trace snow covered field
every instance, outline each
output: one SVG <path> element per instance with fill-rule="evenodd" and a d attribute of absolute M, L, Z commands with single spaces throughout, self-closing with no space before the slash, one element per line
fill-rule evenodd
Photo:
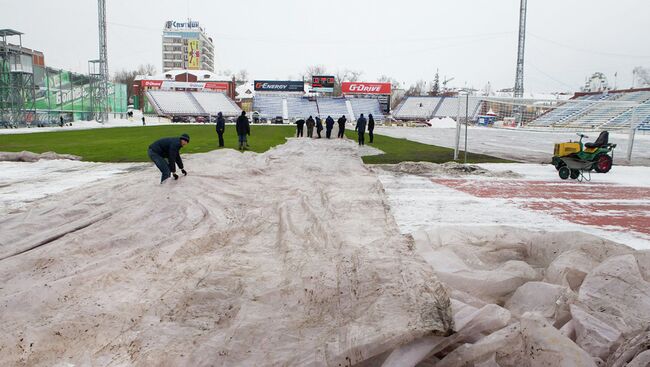
<path fill-rule="evenodd" d="M 467 175 L 460 177 L 397 174 L 376 169 L 388 196 L 392 211 L 402 232 L 409 233 L 437 226 L 459 225 L 484 226 L 504 225 L 535 230 L 558 231 L 579 231 L 592 234 L 639 249 L 650 249 L 650 233 L 643 228 L 650 228 L 650 167 L 635 167 L 617 166 L 607 174 L 594 174 L 591 182 L 562 181 L 553 167 L 539 164 L 480 164 L 479 166 L 495 172 L 510 171 L 519 176 L 515 178 L 499 178 Z M 621 225 L 615 225 L 614 218 L 620 219 Z"/>
<path fill-rule="evenodd" d="M 575 133 L 563 132 L 538 131 L 523 129 L 503 129 L 479 127 L 468 127 L 468 151 L 496 156 L 508 159 L 533 163 L 550 163 L 555 143 L 580 139 Z M 404 138 L 421 143 L 454 148 L 456 130 L 452 128 L 433 128 L 423 127 L 419 128 L 401 127 L 377 127 L 374 133 L 399 138 Z M 632 158 L 632 164 L 650 166 L 650 135 L 636 134 Z M 627 152 L 627 146 L 628 136 L 626 132 L 616 133 L 610 133 L 610 142 L 618 144 L 614 151 L 614 164 L 626 163 L 625 159 Z M 590 138 L 582 141 L 595 141 L 598 134 L 593 132 L 586 133 Z M 463 126 L 460 149 L 464 148 L 464 128 Z"/>
<path fill-rule="evenodd" d="M 0 182 L 0 280 L 0 302 L 6 322 L 0 324 L 0 360 L 4 365 L 56 363 L 138 365 L 351 365 L 364 360 L 368 365 L 402 366 L 419 364 L 442 366 L 472 365 L 513 366 L 540 364 L 573 366 L 620 365 L 632 361 L 644 365 L 650 304 L 650 257 L 634 248 L 650 248 L 650 167 L 615 166 L 609 174 L 594 175 L 591 182 L 561 181 L 553 167 L 539 164 L 481 164 L 482 170 L 467 173 L 462 166 L 423 163 L 365 167 L 359 155 L 378 153 L 369 147 L 360 150 L 352 141 L 291 139 L 287 143 L 262 154 L 236 152 L 228 149 L 184 157 L 190 175 L 160 186 L 153 164 L 100 164 L 74 161 L 0 162 L 4 176 Z M 595 222 L 572 220 L 576 218 L 597 218 Z M 327 157 L 321 163 L 312 157 Z"/>

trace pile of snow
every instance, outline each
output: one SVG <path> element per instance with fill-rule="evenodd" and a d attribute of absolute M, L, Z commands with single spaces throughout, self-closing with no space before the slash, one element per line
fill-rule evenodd
<path fill-rule="evenodd" d="M 464 164 L 453 161 L 439 164 L 428 162 L 401 162 L 397 164 L 380 164 L 372 166 L 375 168 L 396 173 L 418 175 L 428 177 L 448 177 L 473 176 L 512 178 L 521 178 L 520 174 L 507 170 L 503 170 L 495 171 L 483 168 L 477 165 L 468 164 Z"/>
<path fill-rule="evenodd" d="M 458 126 L 457 125 L 456 121 L 451 118 L 447 117 L 443 117 L 445 118 L 433 118 L 428 122 L 430 123 L 432 128 L 455 128 Z"/>
<path fill-rule="evenodd" d="M 399 346 L 422 336 L 447 335 L 452 328 L 451 307 L 448 294 L 427 264 L 414 252 L 414 243 L 401 233 L 388 211 L 382 187 L 376 176 L 362 164 L 354 142 L 339 140 L 290 139 L 287 143 L 262 154 L 224 150 L 184 157 L 188 176 L 159 185 L 159 173 L 154 166 L 48 197 L 18 212 L 0 216 L 0 280 L 0 305 L 3 317 L 0 326 L 0 365 L 193 365 L 256 366 L 263 365 L 352 365 L 392 351 Z"/>
<path fill-rule="evenodd" d="M 58 154 L 54 152 L 50 152 L 40 153 L 40 154 L 27 151 L 23 151 L 19 152 L 0 152 L 0 161 L 27 162 L 35 162 L 42 159 L 45 160 L 56 160 L 60 159 L 73 160 L 79 160 L 82 158 L 76 155 L 64 154 Z"/>
<path fill-rule="evenodd" d="M 148 167 L 148 164 L 134 163 L 96 163 L 62 159 L 60 160 L 40 160 L 32 163 L 16 162 L 0 162 L 0 169 L 3 173 L 0 177 L 0 214 L 10 211 L 20 210 L 33 202 L 63 191 L 82 187 L 97 181 L 112 178 L 119 179 L 119 175 Z"/>
<path fill-rule="evenodd" d="M 650 321 L 650 252 L 639 251 L 582 233 L 563 233 L 535 232 L 509 227 L 469 227 L 451 226 L 414 233 L 417 251 L 451 290 L 455 334 L 449 337 L 425 337 L 414 341 L 393 352 L 383 366 L 412 366 L 423 361 L 423 365 L 448 366 L 480 365 L 505 367 L 526 366 L 647 366 L 649 361 Z"/>

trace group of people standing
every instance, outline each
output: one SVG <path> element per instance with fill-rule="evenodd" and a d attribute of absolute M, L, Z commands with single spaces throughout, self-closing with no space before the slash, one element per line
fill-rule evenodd
<path fill-rule="evenodd" d="M 247 136 L 250 136 L 250 122 L 244 110 L 236 121 L 236 130 L 238 137 L 239 146 L 238 149 L 240 150 L 244 150 L 249 147 L 247 139 Z M 224 147 L 224 142 L 223 135 L 225 131 L 225 124 L 226 122 L 221 111 L 217 115 L 216 126 L 215 126 L 218 137 L 219 143 L 219 147 Z"/>
<path fill-rule="evenodd" d="M 323 129 L 323 125 L 321 119 L 317 116 L 315 119 L 310 115 L 307 120 L 299 119 L 295 122 L 296 126 L 296 137 L 304 137 L 304 126 L 307 125 L 307 137 L 313 138 L 313 130 L 316 126 L 317 138 L 321 138 L 321 132 Z M 368 129 L 369 135 L 369 143 L 373 143 L 374 136 L 373 134 L 375 123 L 372 114 L 369 114 L 368 119 L 364 118 L 364 114 L 361 114 L 356 123 L 355 130 L 358 135 L 358 141 L 359 145 L 365 145 L 365 130 Z M 325 121 L 326 138 L 330 139 L 335 122 L 333 118 L 328 115 Z M 345 130 L 345 125 L 347 120 L 344 114 L 338 120 L 338 131 L 337 138 L 344 138 Z"/>

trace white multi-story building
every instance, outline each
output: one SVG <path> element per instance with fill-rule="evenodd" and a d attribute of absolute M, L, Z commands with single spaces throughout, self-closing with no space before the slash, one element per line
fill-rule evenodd
<path fill-rule="evenodd" d="M 212 40 L 199 25 L 199 21 L 193 21 L 188 19 L 186 22 L 168 21 L 165 24 L 162 37 L 162 64 L 163 72 L 174 69 L 205 70 L 214 72 L 214 46 Z"/>

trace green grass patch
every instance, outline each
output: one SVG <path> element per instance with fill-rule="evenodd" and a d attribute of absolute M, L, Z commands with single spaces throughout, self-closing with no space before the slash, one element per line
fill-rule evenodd
<path fill-rule="evenodd" d="M 179 136 L 183 133 L 190 134 L 191 143 L 181 150 L 182 154 L 207 152 L 218 148 L 218 137 L 216 133 L 214 123 L 204 125 L 171 125 L 80 130 L 10 135 L 0 135 L 0 151 L 8 151 L 15 152 L 24 150 L 40 153 L 51 151 L 61 154 L 72 154 L 80 156 L 86 161 L 105 162 L 141 162 L 148 161 L 147 149 L 150 144 L 159 138 L 173 136 Z M 249 150 L 262 153 L 274 146 L 285 143 L 285 137 L 293 136 L 295 130 L 290 126 L 255 126 L 251 126 L 251 137 L 249 137 Z M 225 148 L 238 149 L 238 142 L 235 127 L 228 124 L 224 136 Z"/>
<path fill-rule="evenodd" d="M 218 137 L 213 123 L 204 125 L 173 125 L 77 130 L 23 134 L 0 135 L 0 151 L 16 152 L 25 150 L 37 153 L 52 151 L 62 154 L 72 154 L 80 156 L 86 161 L 105 162 L 141 162 L 148 161 L 147 148 L 152 142 L 160 138 L 188 133 L 191 138 L 191 143 L 182 149 L 182 153 L 200 153 L 218 149 Z M 397 163 L 404 161 L 424 161 L 442 163 L 453 160 L 453 150 L 385 136 L 375 135 L 373 146 L 385 152 L 383 155 L 363 157 L 363 161 L 368 164 Z M 249 150 L 260 153 L 285 142 L 287 137 L 295 136 L 295 125 L 274 126 L 252 125 Z M 237 149 L 238 145 L 235 127 L 229 124 L 224 135 L 225 148 Z M 469 153 L 468 162 L 475 163 L 498 162 L 511 162 L 506 160 L 484 155 Z M 356 132 L 348 129 L 345 135 L 356 142 Z"/>
<path fill-rule="evenodd" d="M 365 164 L 394 164 L 406 161 L 423 161 L 437 163 L 443 163 L 453 161 L 454 149 L 419 143 L 404 139 L 394 138 L 375 134 L 373 144 L 368 144 L 369 138 L 366 132 L 365 141 L 366 145 L 372 146 L 385 152 L 385 154 L 373 156 L 366 156 L 362 158 Z M 512 161 L 487 155 L 471 153 L 467 155 L 467 163 L 512 163 Z M 357 134 L 353 131 L 346 131 L 346 137 L 357 141 Z M 459 152 L 459 161 L 463 163 L 464 157 L 464 151 Z"/>

